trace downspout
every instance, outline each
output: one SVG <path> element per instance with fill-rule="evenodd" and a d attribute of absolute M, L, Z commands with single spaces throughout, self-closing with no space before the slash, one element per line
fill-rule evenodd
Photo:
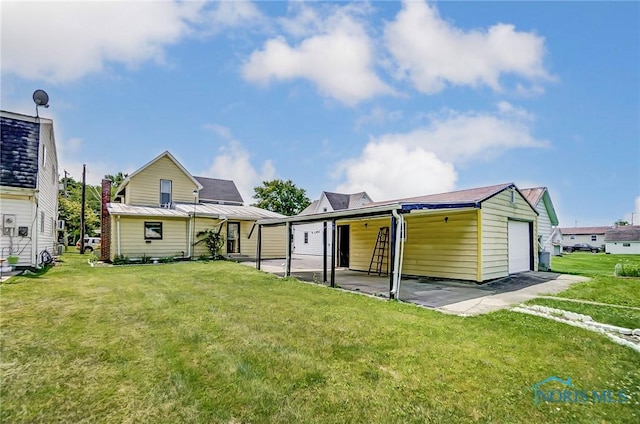
<path fill-rule="evenodd" d="M 392 279 L 393 285 L 391 292 L 392 296 L 397 299 L 398 289 L 399 276 L 400 256 L 400 242 L 401 234 L 400 236 L 401 226 L 401 216 L 398 214 L 396 209 L 392 209 L 392 214 L 395 219 L 396 223 L 396 227 L 394 236 L 394 249 L 396 253 L 394 256 L 393 277 Z"/>
<path fill-rule="evenodd" d="M 121 242 L 120 223 L 120 215 L 117 215 L 116 220 L 116 225 L 117 251 L 117 255 L 121 257 Z"/>
<path fill-rule="evenodd" d="M 483 269 L 482 264 L 483 258 L 482 245 L 483 241 L 482 234 L 482 211 L 479 207 L 477 210 L 477 270 L 476 281 L 481 283 L 483 276 Z"/>
<path fill-rule="evenodd" d="M 397 269 L 398 270 L 397 285 L 397 290 L 396 299 L 398 299 L 400 291 L 402 270 L 403 262 L 404 250 L 405 242 L 407 235 L 407 230 L 405 226 L 404 214 L 400 214 L 400 244 L 399 261 Z"/>
<path fill-rule="evenodd" d="M 187 251 L 187 256 L 191 259 L 192 254 L 191 251 L 191 243 L 192 225 L 192 221 L 191 218 L 188 222 L 187 235 L 187 244 L 188 242 Z"/>

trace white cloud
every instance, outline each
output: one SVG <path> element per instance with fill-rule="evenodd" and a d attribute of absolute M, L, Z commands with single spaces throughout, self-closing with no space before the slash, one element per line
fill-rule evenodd
<path fill-rule="evenodd" d="M 433 117 L 428 125 L 408 133 L 388 134 L 380 136 L 377 141 L 388 143 L 398 143 L 409 146 L 418 146 L 434 153 L 443 160 L 457 164 L 475 160 L 489 160 L 495 158 L 508 149 L 519 148 L 540 148 L 549 146 L 549 142 L 535 138 L 532 134 L 531 124 L 533 120 L 533 116 L 521 108 L 517 108 L 507 103 L 500 103 L 498 107 L 498 113 L 476 112 L 461 112 L 449 111 L 440 116 Z"/>
<path fill-rule="evenodd" d="M 464 113 L 451 111 L 441 116 L 433 116 L 428 125 L 407 133 L 385 134 L 370 140 L 359 157 L 346 160 L 339 165 L 336 177 L 344 180 L 338 187 L 339 191 L 352 191 L 365 190 L 376 200 L 390 199 L 449 191 L 453 189 L 457 178 L 454 166 L 474 160 L 488 160 L 496 157 L 507 150 L 517 148 L 543 148 L 549 145 L 547 141 L 537 139 L 531 134 L 534 117 L 524 110 L 507 103 L 500 103 L 496 113 L 468 112 Z"/>
<path fill-rule="evenodd" d="M 217 124 L 213 124 L 213 130 L 227 140 L 227 144 L 219 148 L 219 152 L 208 169 L 201 174 L 207 176 L 214 178 L 226 179 L 234 181 L 245 203 L 249 204 L 253 203 L 254 187 L 258 186 L 264 181 L 276 178 L 276 171 L 272 161 L 268 160 L 264 161 L 258 170 L 252 165 L 249 151 L 243 147 L 241 143 L 232 139 L 230 131 L 226 128 Z"/>
<path fill-rule="evenodd" d="M 379 94 L 391 93 L 392 91 L 376 74 L 373 69 L 374 59 L 374 45 L 366 32 L 363 24 L 359 22 L 356 15 L 361 10 L 348 6 L 334 9 L 332 14 L 320 22 L 312 11 L 301 16 L 295 26 L 292 22 L 288 24 L 287 31 L 299 34 L 304 32 L 301 27 L 309 21 L 318 27 L 316 35 L 310 35 L 296 46 L 291 46 L 282 35 L 267 41 L 262 50 L 254 51 L 242 68 L 243 77 L 249 81 L 266 85 L 272 80 L 282 80 L 305 79 L 311 81 L 323 95 L 333 98 L 347 105 L 353 105 Z"/>
<path fill-rule="evenodd" d="M 475 30 L 465 31 L 454 26 L 440 17 L 435 6 L 429 6 L 425 1 L 403 1 L 403 7 L 394 20 L 386 25 L 384 31 L 385 44 L 397 63 L 400 78 L 409 78 L 419 91 L 429 94 L 440 92 L 449 85 L 465 85 L 476 86 L 485 85 L 495 90 L 501 90 L 500 77 L 505 74 L 512 74 L 533 82 L 551 78 L 543 66 L 543 58 L 545 51 L 544 38 L 533 33 L 516 31 L 513 25 L 499 23 L 485 30 Z M 537 93 L 541 88 L 537 83 L 528 91 L 521 83 L 517 88 L 518 92 Z"/>
<path fill-rule="evenodd" d="M 381 141 L 369 143 L 359 158 L 346 161 L 340 164 L 339 171 L 345 175 L 346 181 L 337 187 L 336 191 L 350 193 L 354 192 L 365 191 L 376 201 L 388 200 L 452 190 L 455 186 L 457 175 L 453 165 L 439 159 L 434 153 L 430 152 L 419 146 L 408 146 L 398 142 L 391 142 Z"/>
<path fill-rule="evenodd" d="M 252 26 L 265 18 L 253 2 L 246 0 L 234 0 L 232 1 L 222 1 L 216 2 L 216 7 L 210 12 L 209 16 L 216 29 L 221 29 L 251 25 Z"/>
<path fill-rule="evenodd" d="M 102 71 L 109 63 L 121 63 L 131 67 L 150 60 L 162 63 L 165 47 L 177 42 L 190 33 L 192 24 L 199 19 L 199 13 L 204 3 L 194 2 L 154 1 L 150 2 L 2 2 L 2 71 L 31 79 L 42 79 L 55 82 L 68 81 L 80 78 L 90 73 Z"/>

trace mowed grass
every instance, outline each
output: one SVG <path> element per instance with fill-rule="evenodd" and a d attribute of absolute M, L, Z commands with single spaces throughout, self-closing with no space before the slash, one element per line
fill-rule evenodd
<path fill-rule="evenodd" d="M 261 273 L 243 265 L 227 262 L 191 263 L 103 268 L 89 268 L 80 255 L 66 254 L 63 264 L 36 278 L 17 277 L 0 286 L 1 338 L 1 422 L 259 423 L 432 422 L 622 422 L 636 423 L 640 416 L 640 354 L 613 343 L 602 335 L 532 316 L 505 311 L 472 318 L 459 318 L 401 303 L 385 301 Z M 551 376 L 570 377 L 576 389 L 624 391 L 632 400 L 623 404 L 534 404 L 532 385 Z"/>

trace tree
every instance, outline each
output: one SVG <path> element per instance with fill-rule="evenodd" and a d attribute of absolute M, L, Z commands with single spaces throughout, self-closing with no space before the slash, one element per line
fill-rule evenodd
<path fill-rule="evenodd" d="M 65 221 L 67 235 L 74 242 L 80 238 L 80 224 L 82 189 L 82 182 L 76 181 L 71 177 L 65 177 L 60 180 L 64 187 L 64 192 L 59 193 L 59 219 Z M 101 190 L 100 186 L 86 185 L 85 214 L 85 233 L 89 235 L 93 235 L 95 231 L 100 228 L 101 201 Z"/>
<path fill-rule="evenodd" d="M 629 222 L 625 220 L 621 219 L 620 219 L 613 224 L 616 226 L 624 226 L 629 225 Z"/>
<path fill-rule="evenodd" d="M 307 207 L 311 203 L 304 189 L 299 188 L 290 180 L 285 181 L 278 179 L 268 181 L 264 181 L 262 185 L 254 188 L 255 195 L 254 196 L 258 201 L 251 205 L 261 208 L 289 216 L 295 215 L 299 213 Z"/>
<path fill-rule="evenodd" d="M 126 174 L 121 171 L 114 175 L 108 174 L 110 175 L 105 175 L 105 179 L 106 179 L 110 180 L 112 184 L 111 187 L 111 200 L 115 199 L 116 190 L 128 176 L 128 174 Z"/>

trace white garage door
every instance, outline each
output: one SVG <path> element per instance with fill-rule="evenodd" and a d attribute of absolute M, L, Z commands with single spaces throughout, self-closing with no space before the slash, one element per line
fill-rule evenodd
<path fill-rule="evenodd" d="M 509 274 L 521 272 L 530 270 L 531 246 L 529 227 L 529 222 L 512 221 L 508 221 L 508 242 Z"/>

